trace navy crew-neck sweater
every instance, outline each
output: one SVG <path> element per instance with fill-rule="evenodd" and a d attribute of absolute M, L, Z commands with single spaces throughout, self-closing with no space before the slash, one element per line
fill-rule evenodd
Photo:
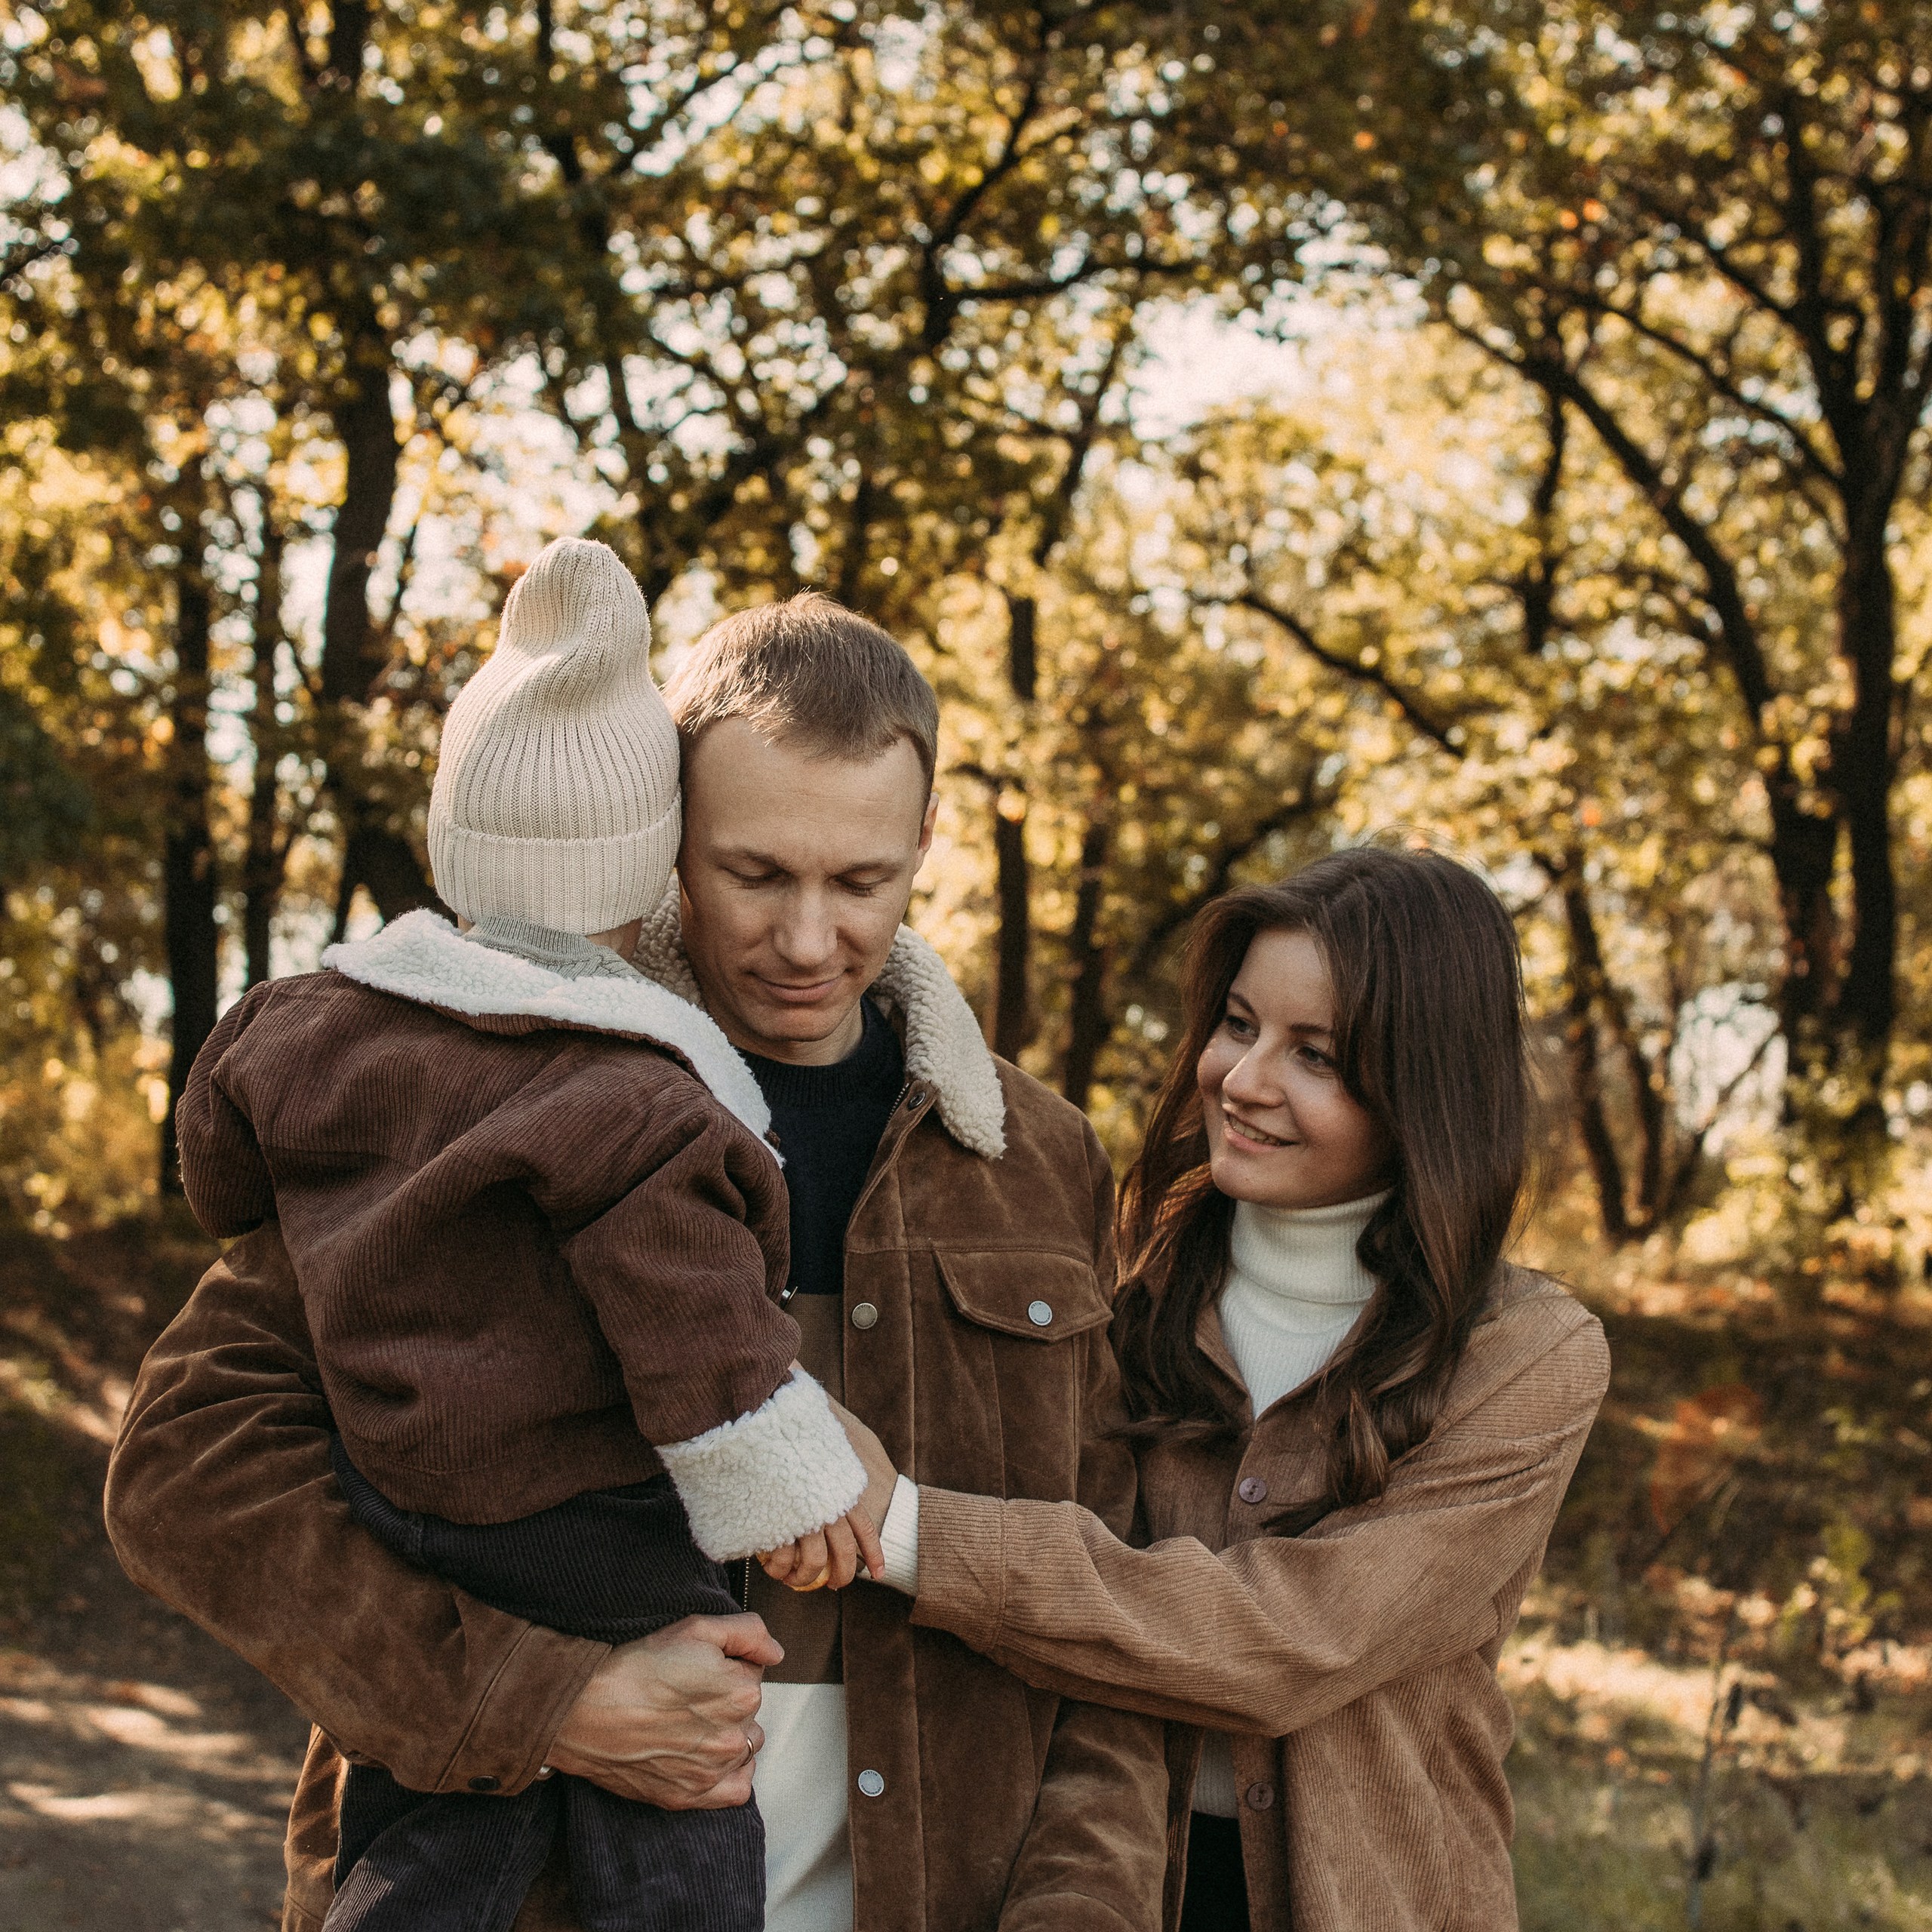
<path fill-rule="evenodd" d="M 845 1058 L 829 1065 L 801 1065 L 747 1054 L 746 1060 L 771 1110 L 773 1130 L 783 1159 L 790 1203 L 790 1290 L 802 1294 L 836 1294 L 842 1292 L 845 1234 L 884 1129 L 904 1085 L 903 1054 L 897 1033 L 871 1000 L 863 998 L 862 1040 Z"/>

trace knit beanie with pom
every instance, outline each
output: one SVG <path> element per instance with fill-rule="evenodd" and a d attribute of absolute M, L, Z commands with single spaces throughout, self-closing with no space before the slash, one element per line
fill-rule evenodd
<path fill-rule="evenodd" d="M 428 844 L 435 888 L 447 905 L 467 920 L 506 915 L 576 935 L 608 931 L 654 909 L 666 892 L 680 836 L 679 748 L 676 730 L 649 671 L 650 624 L 644 597 L 620 557 L 602 543 L 565 537 L 549 544 L 510 591 L 494 653 L 460 691 L 446 718 L 429 813 Z"/>

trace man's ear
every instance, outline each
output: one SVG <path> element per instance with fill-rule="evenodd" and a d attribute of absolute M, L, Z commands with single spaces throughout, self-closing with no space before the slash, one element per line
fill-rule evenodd
<path fill-rule="evenodd" d="M 930 850 L 934 833 L 938 804 L 937 793 L 935 790 L 930 794 L 923 817 L 918 848 L 920 861 L 922 864 Z"/>

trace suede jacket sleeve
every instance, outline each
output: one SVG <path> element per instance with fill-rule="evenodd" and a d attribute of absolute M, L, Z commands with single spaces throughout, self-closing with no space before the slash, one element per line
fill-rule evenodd
<path fill-rule="evenodd" d="M 349 1757 L 385 1764 L 404 1785 L 426 1792 L 520 1789 L 534 1777 L 558 1727 L 608 1647 L 555 1633 L 497 1611 L 392 1555 L 352 1519 L 329 1470 L 330 1426 L 300 1294 L 275 1224 L 269 1223 L 236 1244 L 209 1272 L 144 1361 L 110 1465 L 106 1506 L 109 1537 L 130 1577 L 260 1669 Z"/>
<path fill-rule="evenodd" d="M 998 1924 L 1004 1932 L 1151 1932 L 1159 1924 L 1166 1851 L 1168 1786 L 1162 1726 L 1151 1717 L 1080 1699 L 1087 1694 L 1075 1690 L 1060 1709 L 1032 1823 L 1016 1860 Z M 1107 1434 L 1121 1414 L 1118 1374 L 1106 1329 L 1077 1338 L 1088 1354 L 1083 1382 L 1084 1440 L 1078 1503 L 1057 1506 L 1078 1512 L 1108 1537 L 1131 1534 L 1137 1484 L 1128 1446 Z M 1089 1128 L 1086 1152 L 1095 1195 L 1096 1274 L 1109 1294 L 1114 1284 L 1112 1177 L 1103 1152 Z"/>
<path fill-rule="evenodd" d="M 1091 1511 L 1077 1504 L 991 1499 L 921 1487 L 918 1623 L 946 1629 L 1033 1684 L 1204 1727 L 1281 1737 L 1321 1718 L 1380 1686 L 1488 1644 L 1515 1616 L 1514 1586 L 1538 1560 L 1607 1381 L 1608 1355 L 1599 1324 L 1572 1304 L 1574 1319 L 1526 1365 L 1460 1414 L 1447 1414 L 1424 1444 L 1397 1463 L 1380 1502 L 1334 1513 L 1298 1538 L 1263 1535 L 1215 1552 L 1190 1537 L 1132 1549 Z"/>

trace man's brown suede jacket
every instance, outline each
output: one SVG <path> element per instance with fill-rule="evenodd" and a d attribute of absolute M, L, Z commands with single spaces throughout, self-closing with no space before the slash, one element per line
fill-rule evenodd
<path fill-rule="evenodd" d="M 214 1269 L 143 1366 L 109 1477 L 108 1525 L 129 1574 L 258 1666 L 318 1723 L 290 1821 L 287 1932 L 316 1932 L 329 1900 L 340 1752 L 381 1762 L 414 1789 L 515 1792 L 534 1777 L 560 1723 L 605 1651 L 497 1614 L 389 1555 L 352 1522 L 328 1470 L 326 1410 L 296 1285 L 274 1228 L 246 1237 Z M 841 1337 L 844 1393 L 909 1475 L 949 1490 L 1082 1503 L 1122 1535 L 1134 1510 L 1132 1457 L 1105 1433 L 1117 1414 L 1117 1378 L 1106 1334 L 1112 1284 L 1112 1174 L 1080 1112 L 988 1053 L 935 955 L 904 933 L 875 991 L 905 1027 L 908 1079 L 848 1229 Z M 946 1633 L 913 1628 L 903 1597 L 865 1583 L 844 1594 L 838 1623 L 848 1715 L 855 1922 L 859 1932 L 1150 1932 L 1160 1922 L 1168 1783 L 1158 1722 L 1034 1690 Z M 518 1932 L 561 1932 L 574 1923 L 559 1888 L 542 1884 L 526 1903 Z M 640 963 L 672 981 L 648 934 Z"/>

